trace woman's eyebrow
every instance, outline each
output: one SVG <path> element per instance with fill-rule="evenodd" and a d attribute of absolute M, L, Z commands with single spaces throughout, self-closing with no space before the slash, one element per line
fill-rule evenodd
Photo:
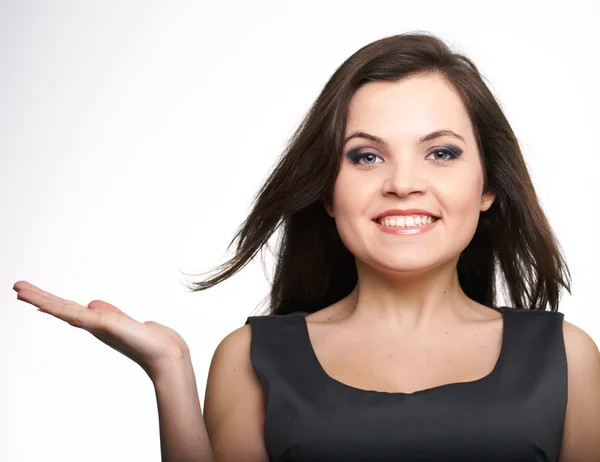
<path fill-rule="evenodd" d="M 458 134 L 451 130 L 445 129 L 437 130 L 421 137 L 417 143 L 420 144 L 444 136 L 449 136 L 454 137 L 461 140 L 466 144 L 467 144 L 464 138 Z M 344 146 L 350 139 L 358 137 L 368 139 L 376 142 L 388 148 L 390 147 L 388 143 L 381 138 L 362 131 L 355 131 L 344 140 Z"/>

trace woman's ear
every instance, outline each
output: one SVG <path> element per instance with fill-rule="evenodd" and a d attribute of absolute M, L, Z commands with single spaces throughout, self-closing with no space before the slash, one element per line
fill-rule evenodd
<path fill-rule="evenodd" d="M 332 202 L 331 198 L 326 198 L 328 199 L 323 200 L 323 204 L 327 212 L 330 217 L 334 217 L 334 214 Z"/>
<path fill-rule="evenodd" d="M 491 206 L 495 200 L 496 196 L 493 192 L 487 192 L 482 195 L 480 210 L 482 212 L 483 212 L 487 211 Z"/>

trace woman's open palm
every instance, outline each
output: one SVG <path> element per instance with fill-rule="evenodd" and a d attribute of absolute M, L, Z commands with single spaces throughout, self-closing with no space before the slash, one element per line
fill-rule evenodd
<path fill-rule="evenodd" d="M 113 305 L 100 300 L 93 300 L 86 307 L 42 290 L 26 281 L 17 281 L 12 288 L 17 292 L 17 298 L 38 307 L 40 311 L 50 314 L 76 327 L 86 330 L 104 343 L 131 359 L 141 366 L 152 379 L 156 378 L 157 374 L 178 361 L 189 357 L 189 349 L 182 337 L 173 329 L 153 321 L 138 322 Z"/>

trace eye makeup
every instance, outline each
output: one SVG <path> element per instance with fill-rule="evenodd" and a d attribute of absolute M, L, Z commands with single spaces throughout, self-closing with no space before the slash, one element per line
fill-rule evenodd
<path fill-rule="evenodd" d="M 361 153 L 360 148 L 349 151 L 346 155 L 347 157 L 353 164 L 358 165 L 361 160 L 366 159 L 370 157 L 381 157 L 376 154 L 371 152 L 362 152 Z"/>
<path fill-rule="evenodd" d="M 370 165 L 376 162 L 361 163 L 361 161 L 378 157 L 382 157 L 370 151 L 361 151 L 362 148 L 356 148 L 347 152 L 346 157 L 355 165 Z M 446 146 L 442 147 L 438 147 L 431 150 L 428 155 L 442 153 L 448 157 L 441 159 L 433 159 L 434 162 L 439 163 L 443 163 L 460 157 L 463 151 L 459 148 L 454 146 Z"/>
<path fill-rule="evenodd" d="M 459 148 L 451 146 L 445 146 L 447 147 L 433 148 L 428 155 L 440 152 L 450 156 L 444 160 L 442 159 L 435 160 L 443 162 L 450 160 L 456 159 L 456 158 L 460 157 L 463 151 Z"/>

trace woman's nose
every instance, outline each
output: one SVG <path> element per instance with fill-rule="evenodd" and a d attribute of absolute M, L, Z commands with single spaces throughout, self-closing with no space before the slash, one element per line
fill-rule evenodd
<path fill-rule="evenodd" d="M 382 191 L 384 195 L 395 194 L 402 197 L 414 193 L 421 193 L 425 191 L 426 187 L 426 181 L 424 174 L 417 161 L 411 160 L 406 160 L 394 164 L 390 164 L 386 170 L 385 176 L 382 187 Z"/>

